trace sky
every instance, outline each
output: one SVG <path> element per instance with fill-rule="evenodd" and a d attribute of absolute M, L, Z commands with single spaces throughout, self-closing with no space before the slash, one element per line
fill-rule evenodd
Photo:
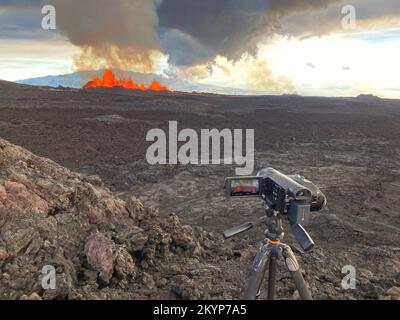
<path fill-rule="evenodd" d="M 83 70 L 97 70 L 107 67 L 125 70 L 159 74 L 191 82 L 260 91 L 273 94 L 295 94 L 321 96 L 355 96 L 361 94 L 373 94 L 387 98 L 400 98 L 400 4 L 398 0 L 353 0 L 349 1 L 335 0 L 122 0 L 115 1 L 101 0 L 0 0 L 0 79 L 12 81 L 41 76 L 63 74 Z M 56 8 L 56 30 L 46 30 L 42 29 L 42 7 L 49 4 Z"/>

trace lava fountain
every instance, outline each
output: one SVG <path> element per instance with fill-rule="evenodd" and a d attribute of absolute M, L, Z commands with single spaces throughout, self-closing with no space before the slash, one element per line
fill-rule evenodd
<path fill-rule="evenodd" d="M 160 82 L 154 80 L 148 87 L 142 84 L 138 84 L 133 80 L 131 78 L 127 79 L 117 79 L 114 73 L 111 69 L 105 69 L 102 79 L 96 76 L 93 79 L 83 86 L 83 88 L 102 87 L 106 87 L 110 88 L 115 87 L 121 87 L 129 89 L 133 89 L 147 91 L 151 90 L 152 91 L 167 91 L 171 90 L 166 86 L 162 86 Z"/>

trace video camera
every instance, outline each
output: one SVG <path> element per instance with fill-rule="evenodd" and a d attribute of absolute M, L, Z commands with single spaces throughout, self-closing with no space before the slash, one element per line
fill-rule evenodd
<path fill-rule="evenodd" d="M 267 218 L 272 216 L 283 215 L 287 216 L 295 236 L 298 241 L 304 250 L 309 250 L 315 245 L 302 225 L 308 224 L 309 212 L 318 211 L 325 207 L 327 203 L 326 197 L 316 185 L 302 176 L 298 175 L 286 175 L 272 168 L 266 168 L 258 172 L 257 176 L 230 177 L 225 180 L 225 191 L 227 196 L 235 198 L 246 197 L 261 197 L 267 210 L 267 216 L 260 219 L 255 223 L 248 223 L 238 227 L 230 229 L 224 232 L 225 238 L 229 238 L 237 234 L 248 230 L 261 223 L 266 222 Z M 276 234 L 276 226 L 274 226 L 274 231 Z"/>

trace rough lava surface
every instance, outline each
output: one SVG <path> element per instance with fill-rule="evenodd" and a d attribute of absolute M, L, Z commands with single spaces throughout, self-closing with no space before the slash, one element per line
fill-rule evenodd
<path fill-rule="evenodd" d="M 100 179 L 94 176 L 85 176 L 74 173 L 49 160 L 39 157 L 0 138 L 0 299 L 93 299 L 208 298 L 212 295 L 212 280 L 221 270 L 217 267 L 207 263 L 207 257 L 219 247 L 212 235 L 200 229 L 182 225 L 176 215 L 171 215 L 165 219 L 160 219 L 154 209 L 144 207 L 134 196 L 127 202 L 117 199 L 104 186 Z M 43 290 L 41 278 L 43 266 L 52 265 L 56 271 L 56 289 Z M 211 281 L 204 282 L 204 277 Z"/>

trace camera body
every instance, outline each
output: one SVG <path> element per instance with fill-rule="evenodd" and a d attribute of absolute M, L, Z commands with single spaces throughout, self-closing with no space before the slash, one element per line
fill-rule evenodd
<path fill-rule="evenodd" d="M 325 196 L 317 186 L 310 181 L 299 175 L 286 175 L 272 168 L 265 168 L 258 172 L 257 176 L 237 177 L 227 178 L 225 182 L 225 190 L 227 195 L 234 198 L 241 197 L 261 197 L 267 207 L 283 215 L 287 215 L 288 220 L 293 224 L 307 224 L 308 218 L 308 212 L 321 210 L 327 203 Z"/>
<path fill-rule="evenodd" d="M 283 229 L 281 220 L 281 216 L 286 216 L 290 224 L 293 234 L 304 251 L 310 251 L 314 246 L 314 242 L 303 226 L 307 224 L 310 211 L 320 211 L 327 203 L 326 197 L 317 186 L 310 181 L 299 175 L 286 175 L 272 168 L 265 168 L 258 172 L 257 176 L 237 177 L 233 177 L 225 179 L 225 191 L 226 195 L 233 198 L 250 197 L 258 197 L 262 198 L 266 211 L 266 215 L 253 223 L 248 223 L 226 230 L 223 234 L 226 239 L 251 229 L 262 223 L 267 223 L 266 235 L 269 240 L 276 241 L 283 238 Z"/>

